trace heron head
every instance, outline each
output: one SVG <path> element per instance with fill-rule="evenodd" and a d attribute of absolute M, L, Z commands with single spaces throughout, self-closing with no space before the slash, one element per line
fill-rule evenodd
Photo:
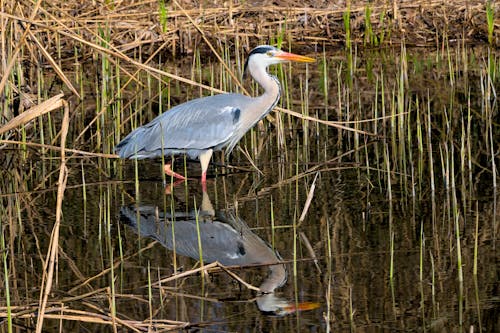
<path fill-rule="evenodd" d="M 312 58 L 291 53 L 280 50 L 278 48 L 268 45 L 259 45 L 250 51 L 244 67 L 244 74 L 250 62 L 255 62 L 258 66 L 266 68 L 270 65 L 279 63 L 292 61 L 299 62 L 305 62 L 309 63 L 317 61 Z"/>

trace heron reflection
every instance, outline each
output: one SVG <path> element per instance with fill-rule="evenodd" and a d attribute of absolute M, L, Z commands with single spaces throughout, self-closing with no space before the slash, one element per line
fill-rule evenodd
<path fill-rule="evenodd" d="M 284 315 L 301 310 L 310 310 L 318 307 L 317 303 L 306 302 L 300 303 L 290 302 L 273 294 L 275 289 L 281 287 L 287 280 L 287 271 L 285 265 L 280 262 L 279 254 L 272 249 L 267 243 L 251 231 L 245 222 L 230 211 L 215 211 L 206 192 L 203 192 L 202 204 L 198 212 L 199 232 L 204 262 L 218 262 L 225 266 L 269 265 L 269 274 L 259 287 L 260 292 L 256 300 L 259 310 L 267 314 L 278 315 Z M 174 212 L 175 215 L 160 213 L 158 207 L 152 206 L 122 206 L 120 212 L 121 220 L 129 226 L 142 237 L 148 237 L 156 240 L 165 247 L 172 250 L 174 245 L 172 232 L 175 231 L 175 251 L 179 254 L 196 259 L 200 259 L 196 216 L 196 212 Z M 172 219 L 175 219 L 175 229 L 171 224 Z M 137 218 L 141 218 L 138 224 Z"/>

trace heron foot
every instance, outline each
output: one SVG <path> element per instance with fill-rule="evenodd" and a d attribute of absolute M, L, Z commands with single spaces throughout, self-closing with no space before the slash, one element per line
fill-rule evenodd
<path fill-rule="evenodd" d="M 186 177 L 177 173 L 172 170 L 171 165 L 170 163 L 164 165 L 164 171 L 166 175 L 173 177 L 177 179 L 184 180 L 186 179 Z"/>

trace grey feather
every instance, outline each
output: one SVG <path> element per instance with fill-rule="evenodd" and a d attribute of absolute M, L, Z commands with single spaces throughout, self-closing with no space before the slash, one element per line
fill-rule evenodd
<path fill-rule="evenodd" d="M 116 146 L 115 151 L 121 158 L 147 158 L 161 156 L 162 152 L 166 155 L 185 153 L 196 159 L 199 153 L 207 149 L 221 150 L 231 142 L 238 141 L 241 137 L 235 138 L 239 133 L 239 126 L 242 110 L 247 109 L 253 98 L 238 94 L 222 94 L 195 99 L 179 105 L 159 116 L 149 123 L 134 130 Z"/>

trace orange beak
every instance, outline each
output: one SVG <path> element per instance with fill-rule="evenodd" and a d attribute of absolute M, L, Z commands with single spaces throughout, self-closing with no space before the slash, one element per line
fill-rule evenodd
<path fill-rule="evenodd" d="M 290 304 L 283 309 L 285 313 L 293 313 L 299 311 L 305 311 L 317 309 L 320 305 L 320 303 L 312 302 L 301 302 L 303 303 L 294 304 Z"/>
<path fill-rule="evenodd" d="M 282 51 L 274 55 L 275 59 L 276 58 L 288 61 L 302 62 L 309 63 L 315 62 L 316 60 L 312 58 L 295 54 Z"/>

